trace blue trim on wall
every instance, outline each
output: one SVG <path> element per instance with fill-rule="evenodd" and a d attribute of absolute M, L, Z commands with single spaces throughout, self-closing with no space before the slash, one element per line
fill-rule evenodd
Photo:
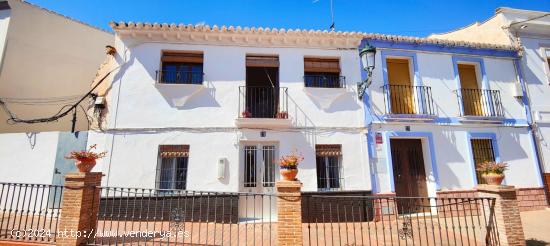
<path fill-rule="evenodd" d="M 484 48 L 480 48 L 462 47 L 451 46 L 440 44 L 424 44 L 408 42 L 398 41 L 383 40 L 372 38 L 366 38 L 361 41 L 360 48 L 363 48 L 367 42 L 371 45 L 380 48 L 412 50 L 432 52 L 440 52 L 456 54 L 471 55 L 486 56 L 501 57 L 518 58 L 518 51 Z"/>
<path fill-rule="evenodd" d="M 493 150 L 494 157 L 496 162 L 501 162 L 499 150 L 497 142 L 497 137 L 495 133 L 489 132 L 468 132 L 467 135 L 467 146 L 469 146 L 467 153 L 468 153 L 469 157 L 472 174 L 473 187 L 474 187 L 479 184 L 477 178 L 476 173 L 476 169 L 474 160 L 473 155 L 471 143 L 471 139 L 491 139 Z"/>
<path fill-rule="evenodd" d="M 375 158 L 373 158 L 376 151 L 375 147 L 376 148 L 374 139 L 373 134 L 375 134 L 369 126 L 366 136 L 367 140 L 368 157 L 369 169 L 371 180 L 371 189 L 373 193 L 376 193 L 378 190 L 376 177 L 375 173 L 373 169 Z"/>
<path fill-rule="evenodd" d="M 538 183 L 539 187 L 544 187 L 544 185 L 542 177 L 541 168 L 538 156 L 538 149 L 536 148 L 535 141 L 535 136 L 534 136 L 532 128 L 530 126 L 528 134 L 531 138 L 530 144 L 532 149 L 535 161 L 534 164 L 536 166 L 534 166 L 538 179 Z"/>
<path fill-rule="evenodd" d="M 388 170 L 390 190 L 391 192 L 395 192 L 395 187 L 393 170 L 393 166 L 391 154 L 391 148 L 390 139 L 393 137 L 400 137 L 407 138 L 405 137 L 414 138 L 422 138 L 427 139 L 429 148 L 428 150 L 430 155 L 432 171 L 432 174 L 435 180 L 436 186 L 436 190 L 440 190 L 440 184 L 437 166 L 436 161 L 435 150 L 433 140 L 433 134 L 430 132 L 401 132 L 389 131 L 384 133 L 384 137 L 386 158 L 386 162 Z"/>

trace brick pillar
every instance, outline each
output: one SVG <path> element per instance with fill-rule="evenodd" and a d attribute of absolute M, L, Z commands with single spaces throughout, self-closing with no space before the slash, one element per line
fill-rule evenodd
<path fill-rule="evenodd" d="M 517 192 L 514 186 L 479 185 L 477 188 L 479 197 L 485 197 L 496 198 L 493 210 L 492 210 L 497 226 L 501 245 L 520 245 L 525 246 L 526 244 L 520 215 L 519 204 L 516 193 Z M 488 210 L 489 208 L 484 208 Z"/>
<path fill-rule="evenodd" d="M 289 245 L 302 245 L 303 238 L 302 231 L 302 220 L 301 197 L 301 191 L 302 183 L 298 181 L 279 181 L 276 183 L 277 195 L 277 213 L 278 217 L 277 234 L 277 240 L 276 245 L 282 246 Z"/>
<path fill-rule="evenodd" d="M 61 216 L 58 229 L 62 234 L 57 236 L 57 245 L 80 245 L 85 243 L 86 237 L 84 236 L 92 230 L 96 231 L 96 223 L 99 206 L 99 195 L 100 190 L 95 188 L 101 184 L 102 172 L 91 172 L 89 173 L 70 173 L 65 176 L 65 187 L 61 207 Z M 76 237 L 77 233 L 81 233 L 81 237 Z M 75 234 L 71 234 L 71 230 L 74 231 Z"/>

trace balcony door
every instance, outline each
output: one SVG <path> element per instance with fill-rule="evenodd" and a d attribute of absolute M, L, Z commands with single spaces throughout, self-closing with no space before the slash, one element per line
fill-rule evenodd
<path fill-rule="evenodd" d="M 464 113 L 463 115 L 484 116 L 482 92 L 480 88 L 475 65 L 473 64 L 457 64 L 461 88 L 461 95 Z"/>
<path fill-rule="evenodd" d="M 277 158 L 277 147 L 273 144 L 248 144 L 243 146 L 243 187 L 245 191 L 256 192 L 266 192 L 270 193 L 274 191 L 273 189 L 278 168 L 276 164 Z"/>
<path fill-rule="evenodd" d="M 414 95 L 413 82 L 411 74 L 409 59 L 403 58 L 387 58 L 386 62 L 389 87 L 388 85 L 385 90 L 389 90 L 389 100 L 391 104 L 391 114 L 416 114 L 413 96 Z"/>
<path fill-rule="evenodd" d="M 251 56 L 246 57 L 246 83 L 245 112 L 247 112 L 248 117 L 255 118 L 275 118 L 279 109 L 279 64 L 278 57 L 272 56 Z"/>
<path fill-rule="evenodd" d="M 255 194 L 270 194 L 274 193 L 275 182 L 277 179 L 278 168 L 276 163 L 277 159 L 277 145 L 269 143 L 264 143 L 252 144 L 248 143 L 242 146 L 242 175 L 243 179 L 242 186 L 243 191 L 248 192 L 249 195 L 239 196 L 239 217 L 241 221 L 252 221 L 263 222 L 276 220 L 276 201 L 275 196 L 267 195 L 260 196 Z"/>

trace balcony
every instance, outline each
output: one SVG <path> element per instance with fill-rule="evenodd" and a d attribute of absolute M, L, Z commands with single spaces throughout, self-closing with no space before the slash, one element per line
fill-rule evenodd
<path fill-rule="evenodd" d="M 265 127 L 280 128 L 289 127 L 291 124 L 288 113 L 288 95 L 286 87 L 272 87 L 250 86 L 239 86 L 239 112 L 236 120 L 236 124 L 238 127 L 261 128 Z"/>
<path fill-rule="evenodd" d="M 305 75 L 304 76 L 304 83 L 305 87 L 330 88 L 345 88 L 345 76 L 333 75 L 317 75 L 307 74 Z"/>
<path fill-rule="evenodd" d="M 201 85 L 203 82 L 203 73 L 195 71 L 185 71 L 157 70 L 156 75 L 157 83 L 164 84 L 186 84 Z"/>
<path fill-rule="evenodd" d="M 435 110 L 431 91 L 431 87 L 427 86 L 394 85 L 383 85 L 383 90 L 385 101 L 386 119 L 393 120 L 401 119 L 414 120 L 433 120 L 435 117 Z"/>
<path fill-rule="evenodd" d="M 501 101 L 500 92 L 497 90 L 475 89 L 461 89 L 456 91 L 458 98 L 458 103 L 462 106 L 461 115 L 465 120 L 498 120 L 504 118 L 504 114 L 502 105 Z"/>

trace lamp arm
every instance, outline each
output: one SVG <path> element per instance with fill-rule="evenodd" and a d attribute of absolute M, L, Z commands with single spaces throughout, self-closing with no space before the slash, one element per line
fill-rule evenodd
<path fill-rule="evenodd" d="M 367 89 L 371 84 L 372 82 L 372 69 L 368 69 L 367 72 L 367 76 L 365 80 L 357 83 L 358 96 L 360 100 L 362 100 Z"/>

